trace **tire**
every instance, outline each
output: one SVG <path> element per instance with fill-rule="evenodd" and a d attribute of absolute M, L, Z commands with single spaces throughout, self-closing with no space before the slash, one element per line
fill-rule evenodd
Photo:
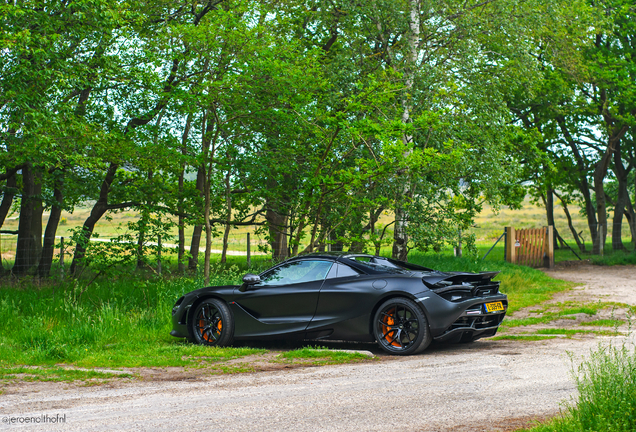
<path fill-rule="evenodd" d="M 234 333 L 234 322 L 232 314 L 228 307 L 223 301 L 216 299 L 207 299 L 197 305 L 190 321 L 190 326 L 192 337 L 192 342 L 203 345 L 224 347 L 232 344 Z"/>
<path fill-rule="evenodd" d="M 381 304 L 374 316 L 373 325 L 374 336 L 379 346 L 389 354 L 400 355 L 407 355 L 416 354 L 426 349 L 432 341 L 429 325 L 422 309 L 412 300 L 405 298 L 392 298 Z"/>

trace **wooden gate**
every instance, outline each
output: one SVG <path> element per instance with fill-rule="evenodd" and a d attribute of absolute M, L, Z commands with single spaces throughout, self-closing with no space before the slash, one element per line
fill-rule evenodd
<path fill-rule="evenodd" d="M 511 263 L 533 267 L 543 267 L 554 268 L 553 226 L 547 227 L 517 230 L 512 227 L 506 227 L 506 260 Z"/>

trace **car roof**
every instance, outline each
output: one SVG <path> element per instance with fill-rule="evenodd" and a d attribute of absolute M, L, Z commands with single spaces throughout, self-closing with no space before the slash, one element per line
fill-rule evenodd
<path fill-rule="evenodd" d="M 313 253 L 303 254 L 290 259 L 289 261 L 316 258 L 326 259 L 344 263 L 365 273 L 377 274 L 390 273 L 403 273 L 411 271 L 432 271 L 432 269 L 417 265 L 376 255 L 363 253 L 343 252 L 315 252 Z M 369 258 L 373 262 L 361 262 L 355 258 Z"/>

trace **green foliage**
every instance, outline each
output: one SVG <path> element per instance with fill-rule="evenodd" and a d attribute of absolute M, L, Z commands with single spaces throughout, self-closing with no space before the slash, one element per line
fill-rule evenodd
<path fill-rule="evenodd" d="M 609 124 L 632 125 L 632 48 L 620 41 L 632 33 L 631 5 L 623 0 L 590 5 L 583 1 L 501 1 L 482 4 L 453 0 L 442 3 L 395 1 L 317 3 L 306 7 L 295 1 L 224 0 L 185 7 L 164 2 L 71 1 L 53 5 L 40 1 L 1 5 L 0 47 L 6 60 L 0 66 L 0 160 L 17 185 L 16 201 L 71 211 L 79 205 L 93 206 L 83 228 L 72 235 L 77 248 L 72 269 L 89 267 L 98 274 L 136 262 L 142 267 L 162 251 L 151 243 L 177 225 L 182 229 L 205 225 L 207 241 L 238 225 L 254 224 L 268 240 L 275 260 L 330 244 L 357 251 L 395 244 L 422 251 L 439 251 L 460 241 L 473 254 L 475 239 L 467 232 L 484 205 L 518 207 L 525 191 L 522 182 L 531 180 L 537 200 L 553 185 L 563 186 L 564 202 L 574 202 L 596 159 L 596 147 L 583 146 L 581 164 L 571 158 L 575 148 L 565 147 L 561 123 L 576 130 L 575 147 L 598 140 L 593 131 L 610 136 Z M 142 216 L 112 243 L 89 242 L 97 224 L 111 213 L 132 208 Z M 39 190 L 28 192 L 21 167 L 29 166 Z M 22 210 L 21 221 L 43 219 L 38 209 Z M 209 274 L 211 246 L 206 245 L 205 274 Z M 594 44 L 591 37 L 598 34 L 604 44 Z M 25 229 L 22 237 L 41 238 Z M 611 198 L 623 189 L 611 187 Z M 606 122 L 603 112 L 619 122 Z M 10 189 L 0 183 L 4 198 Z M 394 222 L 378 220 L 394 215 Z"/>
<path fill-rule="evenodd" d="M 529 429 L 534 432 L 562 431 L 572 432 L 585 431 L 622 432 L 633 431 L 636 427 L 636 352 L 633 347 L 623 345 L 619 347 L 612 345 L 605 346 L 599 345 L 573 372 L 579 393 L 578 400 L 574 403 L 567 405 L 566 410 L 562 415 L 542 425 Z"/>

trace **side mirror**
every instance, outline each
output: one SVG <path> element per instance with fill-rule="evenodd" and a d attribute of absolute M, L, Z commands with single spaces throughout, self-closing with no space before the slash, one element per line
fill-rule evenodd
<path fill-rule="evenodd" d="M 243 278 L 243 283 L 241 287 L 240 286 L 239 291 L 244 292 L 254 288 L 254 284 L 255 285 L 261 282 L 260 276 L 254 274 L 248 273 Z"/>
<path fill-rule="evenodd" d="M 253 274 L 249 273 L 244 276 L 242 280 L 245 285 L 253 285 L 257 284 L 261 282 L 260 276 Z"/>

